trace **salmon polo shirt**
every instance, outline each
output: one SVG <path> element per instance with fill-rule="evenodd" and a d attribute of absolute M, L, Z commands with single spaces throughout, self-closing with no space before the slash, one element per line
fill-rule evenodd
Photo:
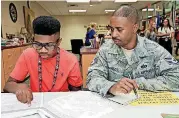
<path fill-rule="evenodd" d="M 68 52 L 63 49 L 60 49 L 60 60 L 58 73 L 57 78 L 55 85 L 52 90 L 51 89 L 53 81 L 55 68 L 56 64 L 56 56 L 52 58 L 46 59 L 42 59 L 42 92 L 47 92 L 50 90 L 53 92 L 64 91 L 69 91 L 68 86 L 69 84 L 75 87 L 78 87 L 82 85 L 82 79 L 78 61 L 75 55 L 72 54 Z M 34 92 L 38 92 L 39 90 L 38 68 L 38 58 L 39 58 L 38 54 L 34 48 L 29 48 L 25 50 L 24 50 L 20 57 L 19 58 L 13 71 L 11 72 L 10 77 L 11 77 L 18 81 L 23 81 L 27 75 L 28 73 L 30 76 L 30 89 Z"/>

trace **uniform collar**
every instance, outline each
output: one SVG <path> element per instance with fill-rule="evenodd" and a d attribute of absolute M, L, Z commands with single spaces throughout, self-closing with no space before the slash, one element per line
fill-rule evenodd
<path fill-rule="evenodd" d="M 149 54 L 145 47 L 146 47 L 145 44 L 144 40 L 145 41 L 144 37 L 142 37 L 138 35 L 137 36 L 137 44 L 135 48 L 134 47 L 134 52 L 133 52 L 131 57 L 132 63 L 135 63 L 139 61 L 139 58 L 142 58 L 148 56 Z M 113 44 L 110 49 L 108 54 L 112 54 L 115 55 L 116 59 L 121 61 L 125 63 L 127 63 L 127 59 L 126 59 L 125 55 L 122 50 L 120 46 L 119 48 L 116 44 L 113 43 Z"/>

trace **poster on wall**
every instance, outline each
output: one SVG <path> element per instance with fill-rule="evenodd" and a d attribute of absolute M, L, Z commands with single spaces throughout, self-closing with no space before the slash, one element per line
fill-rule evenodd
<path fill-rule="evenodd" d="M 35 18 L 35 14 L 34 11 L 33 11 L 30 9 L 24 6 L 23 5 L 24 19 L 25 27 L 27 31 L 29 36 L 28 37 L 28 42 L 31 42 L 33 37 L 33 30 L 32 23 Z"/>
<path fill-rule="evenodd" d="M 108 31 L 106 27 L 106 24 L 99 24 L 96 26 L 96 30 L 97 34 L 106 34 L 107 30 Z M 90 27 L 90 25 L 85 25 L 84 28 L 86 28 Z"/>

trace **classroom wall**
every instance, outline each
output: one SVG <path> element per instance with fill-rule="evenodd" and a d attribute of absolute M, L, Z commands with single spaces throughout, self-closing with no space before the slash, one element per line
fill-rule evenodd
<path fill-rule="evenodd" d="M 109 20 L 110 16 L 108 15 L 103 15 L 101 16 L 53 16 L 56 18 L 61 22 L 61 34 L 62 40 L 61 47 L 67 50 L 71 50 L 71 45 L 70 40 L 73 39 L 83 39 L 85 42 L 86 28 L 83 26 L 87 25 L 86 26 L 90 24 L 90 22 L 95 22 L 99 25 L 105 25 L 109 24 Z"/>
<path fill-rule="evenodd" d="M 105 25 L 109 24 L 109 20 L 110 16 L 109 15 L 93 16 L 78 16 L 72 15 L 74 16 L 53 16 L 55 17 L 60 21 L 62 26 L 61 31 L 61 36 L 63 39 L 62 44 L 61 42 L 61 47 L 67 50 L 71 50 L 71 45 L 70 40 L 76 38 L 85 40 L 86 28 L 83 27 L 86 26 L 90 24 L 90 22 L 96 22 L 96 23 L 101 25 Z M 2 1 L 1 4 L 1 18 L 2 30 L 3 38 L 6 38 L 6 33 L 14 34 L 18 34 L 18 32 L 20 32 L 21 27 L 24 27 L 24 21 L 23 6 L 26 6 L 27 8 L 27 2 L 25 1 Z M 50 15 L 47 11 L 36 2 L 35 1 L 31 1 L 30 3 L 30 7 L 35 13 L 35 15 L 36 17 L 42 15 Z M 17 11 L 18 17 L 16 23 L 13 22 L 10 17 L 9 12 L 9 5 L 11 2 L 15 4 Z"/>
<path fill-rule="evenodd" d="M 2 30 L 3 38 L 6 38 L 6 33 L 14 34 L 18 34 L 16 33 L 20 32 L 21 27 L 24 27 L 24 21 L 23 6 L 26 6 L 27 8 L 27 1 L 1 1 L 1 18 Z M 40 6 L 37 2 L 33 1 L 30 2 L 30 7 L 35 13 L 35 15 L 36 17 L 42 15 L 50 15 L 47 11 Z M 9 4 L 12 2 L 16 6 L 17 12 L 18 17 L 16 23 L 13 22 L 10 17 L 9 12 Z"/>
<path fill-rule="evenodd" d="M 109 21 L 110 15 L 103 15 L 97 16 L 99 15 L 93 16 L 78 16 L 72 15 L 74 16 L 53 16 L 56 18 L 60 21 L 62 26 L 61 31 L 61 36 L 63 39 L 61 45 L 61 47 L 67 50 L 71 50 L 71 45 L 70 40 L 73 39 L 77 38 L 78 39 L 82 39 L 85 41 L 86 28 L 83 26 L 86 26 L 90 24 L 90 22 L 95 22 L 99 25 L 105 25 L 109 24 Z M 2 1 L 1 4 L 1 18 L 2 30 L 3 38 L 7 38 L 5 36 L 6 33 L 16 34 L 19 32 L 20 32 L 21 27 L 24 27 L 24 21 L 23 6 L 26 6 L 27 8 L 27 2 L 25 1 Z M 36 2 L 35 1 L 31 1 L 30 4 L 31 9 L 35 12 L 35 15 L 36 17 L 42 15 L 50 15 L 45 9 Z M 16 23 L 12 22 L 12 21 L 9 14 L 9 5 L 11 2 L 15 4 L 18 13 L 18 17 Z"/>

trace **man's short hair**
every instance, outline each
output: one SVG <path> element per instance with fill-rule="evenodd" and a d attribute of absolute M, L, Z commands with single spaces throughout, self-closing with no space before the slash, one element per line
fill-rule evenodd
<path fill-rule="evenodd" d="M 117 10 L 114 12 L 112 16 L 121 17 L 125 17 L 130 21 L 136 24 L 137 23 L 139 22 L 139 15 L 137 9 L 135 7 L 128 5 L 124 5 L 122 6 Z"/>
<path fill-rule="evenodd" d="M 41 16 L 37 17 L 37 18 L 33 20 L 33 28 L 34 34 L 45 35 L 50 35 L 54 34 L 58 32 L 60 32 L 60 28 L 61 28 L 60 22 L 56 19 L 50 16 Z"/>

